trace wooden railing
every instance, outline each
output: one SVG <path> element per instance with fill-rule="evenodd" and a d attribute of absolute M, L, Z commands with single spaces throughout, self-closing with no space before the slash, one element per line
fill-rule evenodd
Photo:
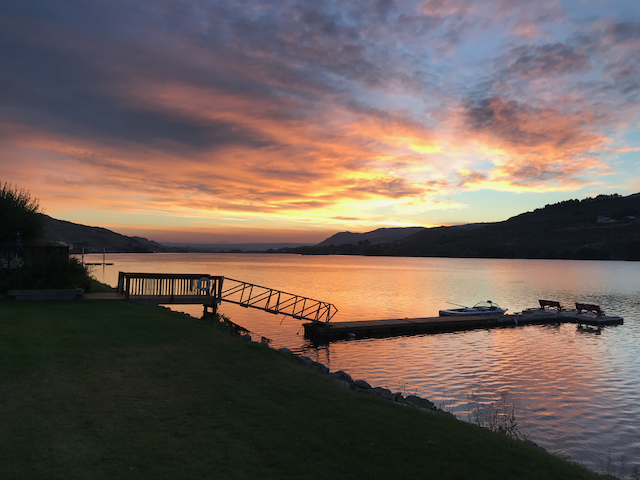
<path fill-rule="evenodd" d="M 138 303 L 155 304 L 194 304 L 213 305 L 220 302 L 223 277 L 204 274 L 200 275 L 194 274 L 165 274 L 143 273 L 132 273 L 120 272 L 118 282 L 118 293 L 124 295 L 126 300 Z"/>
<path fill-rule="evenodd" d="M 126 300 L 138 303 L 151 304 L 203 304 L 207 313 L 207 307 L 211 307 L 215 314 L 217 304 L 223 301 L 262 310 L 270 313 L 290 316 L 296 319 L 328 323 L 337 312 L 337 308 L 332 304 L 233 279 L 218 276 L 191 274 L 171 274 L 131 273 L 119 272 L 118 293 L 124 296 Z"/>

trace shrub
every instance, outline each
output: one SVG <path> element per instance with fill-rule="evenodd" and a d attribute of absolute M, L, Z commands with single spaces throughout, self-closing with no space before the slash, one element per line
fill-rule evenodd
<path fill-rule="evenodd" d="M 40 254 L 29 257 L 19 268 L 0 268 L 0 291 L 5 292 L 11 289 L 48 289 L 83 288 L 89 292 L 91 288 L 91 278 L 86 268 L 76 259 L 64 255 L 54 254 L 44 255 Z"/>
<path fill-rule="evenodd" d="M 21 236 L 22 241 L 30 241 L 39 238 L 43 232 L 43 220 L 40 214 L 41 210 L 37 199 L 32 199 L 28 191 L 14 187 L 7 183 L 0 184 L 0 224 L 2 227 L 0 230 L 0 245 L 5 244 L 12 244 L 15 240 L 18 232 Z"/>

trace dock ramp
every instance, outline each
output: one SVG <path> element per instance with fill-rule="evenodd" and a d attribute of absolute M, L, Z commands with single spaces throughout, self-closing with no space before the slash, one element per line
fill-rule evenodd
<path fill-rule="evenodd" d="M 328 323 L 338 311 L 333 304 L 234 279 L 219 276 L 191 274 L 160 274 L 119 272 L 118 293 L 124 296 L 125 300 L 137 303 L 152 304 L 203 304 L 206 313 L 210 307 L 215 314 L 217 305 L 223 301 L 261 310 L 274 314 L 280 314 L 315 323 Z"/>
<path fill-rule="evenodd" d="M 337 312 L 337 308 L 333 304 L 249 283 L 224 277 L 220 300 L 246 307 L 256 308 L 274 314 L 280 314 L 307 321 L 328 323 Z"/>

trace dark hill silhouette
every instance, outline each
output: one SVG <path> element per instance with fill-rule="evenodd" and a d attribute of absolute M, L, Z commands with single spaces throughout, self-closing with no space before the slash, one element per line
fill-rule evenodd
<path fill-rule="evenodd" d="M 85 253 L 102 252 L 104 248 L 109 252 L 142 252 L 165 251 L 166 247 L 142 237 L 131 237 L 122 235 L 101 227 L 93 227 L 55 219 L 43 214 L 43 218 L 45 235 L 49 241 L 61 242 L 72 245 L 72 251 L 79 252 L 84 248 Z"/>
<path fill-rule="evenodd" d="M 374 245 L 365 243 L 337 246 L 321 246 L 292 249 L 295 253 L 318 254 L 350 254 L 406 256 L 521 258 L 608 259 L 640 260 L 640 193 L 624 197 L 614 194 L 579 200 L 570 200 L 550 205 L 513 217 L 501 222 L 424 229 L 413 235 L 396 241 Z"/>
<path fill-rule="evenodd" d="M 356 244 L 360 242 L 367 242 L 371 244 L 387 243 L 411 236 L 420 231 L 424 230 L 424 227 L 401 227 L 399 228 L 380 228 L 370 232 L 364 233 L 340 232 L 330 237 L 317 245 L 320 246 L 326 246 L 333 245 Z"/>

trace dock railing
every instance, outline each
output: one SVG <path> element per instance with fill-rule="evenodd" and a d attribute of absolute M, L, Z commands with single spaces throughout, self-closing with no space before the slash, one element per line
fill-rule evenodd
<path fill-rule="evenodd" d="M 117 291 L 124 296 L 126 300 L 138 303 L 153 304 L 193 304 L 214 305 L 220 303 L 222 286 L 224 277 L 205 274 L 172 274 L 134 273 L 120 272 Z"/>
<path fill-rule="evenodd" d="M 274 314 L 280 314 L 290 316 L 296 319 L 328 323 L 337 312 L 337 308 L 333 304 L 249 283 L 225 277 L 221 298 L 224 301 L 237 304 L 244 307 L 256 308 Z"/>
<path fill-rule="evenodd" d="M 212 307 L 215 314 L 217 304 L 223 301 L 246 307 L 256 308 L 274 314 L 280 314 L 307 321 L 328 323 L 337 312 L 337 308 L 333 304 L 229 278 L 204 274 L 165 274 L 120 272 L 117 291 L 128 301 L 153 305 L 168 304 L 203 304 L 207 313 L 207 307 Z"/>

